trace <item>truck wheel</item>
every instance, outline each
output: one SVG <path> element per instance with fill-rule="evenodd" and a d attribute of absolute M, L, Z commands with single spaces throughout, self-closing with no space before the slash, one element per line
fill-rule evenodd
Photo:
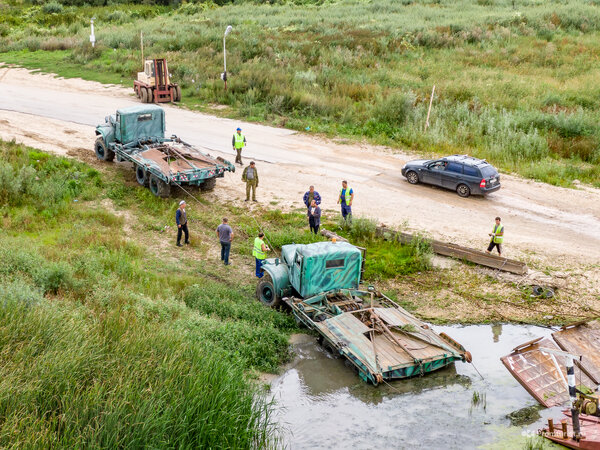
<path fill-rule="evenodd" d="M 466 198 L 470 196 L 470 189 L 467 185 L 463 184 L 459 184 L 456 189 L 457 194 L 461 197 Z"/>
<path fill-rule="evenodd" d="M 410 171 L 406 173 L 406 175 L 407 181 L 411 184 L 417 184 L 419 183 L 419 179 L 418 174 L 414 171 Z"/>
<path fill-rule="evenodd" d="M 150 88 L 148 88 L 147 91 L 147 99 L 148 97 L 147 103 L 154 103 L 155 101 L 154 90 Z"/>
<path fill-rule="evenodd" d="M 104 161 L 110 162 L 114 160 L 115 154 L 113 151 L 107 148 L 103 138 L 102 137 L 98 137 L 95 142 L 95 152 L 98 159 Z"/>
<path fill-rule="evenodd" d="M 149 183 L 149 176 L 148 172 L 141 166 L 137 165 L 135 166 L 136 178 L 137 182 L 141 185 L 145 187 L 147 187 Z"/>
<path fill-rule="evenodd" d="M 277 295 L 272 281 L 270 276 L 266 272 L 264 276 L 260 281 L 257 286 L 256 295 L 259 301 L 267 306 L 273 308 L 277 307 L 280 303 L 281 299 Z"/>
<path fill-rule="evenodd" d="M 170 193 L 170 185 L 165 182 L 154 175 L 150 175 L 149 180 L 149 189 L 155 196 L 164 198 L 169 197 Z"/>
<path fill-rule="evenodd" d="M 176 86 L 176 102 L 180 102 L 181 100 L 181 88 L 178 84 L 178 86 Z"/>
<path fill-rule="evenodd" d="M 216 185 L 216 178 L 212 178 L 207 180 L 206 180 L 200 185 L 200 189 L 203 191 L 213 191 Z"/>

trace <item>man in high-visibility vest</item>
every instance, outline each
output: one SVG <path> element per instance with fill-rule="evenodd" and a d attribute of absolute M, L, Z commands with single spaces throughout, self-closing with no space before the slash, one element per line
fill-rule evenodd
<path fill-rule="evenodd" d="M 341 205 L 341 211 L 342 217 L 346 220 L 351 221 L 352 217 L 352 212 L 351 208 L 354 196 L 353 188 L 349 188 L 346 179 L 342 183 L 342 188 L 338 197 L 337 203 Z"/>
<path fill-rule="evenodd" d="M 246 146 L 246 140 L 245 136 L 241 133 L 242 129 L 238 127 L 232 138 L 232 144 L 233 148 L 236 152 L 236 156 L 235 163 L 239 163 L 241 167 L 243 165 L 241 156 L 242 148 Z"/>
<path fill-rule="evenodd" d="M 263 277 L 263 272 L 261 268 L 263 262 L 266 257 L 266 253 L 270 250 L 268 246 L 263 242 L 264 233 L 259 232 L 258 237 L 256 237 L 254 241 L 253 254 L 255 258 L 256 266 L 256 272 L 255 270 L 256 277 L 261 278 Z"/>
<path fill-rule="evenodd" d="M 495 223 L 492 233 L 489 233 L 489 236 L 491 236 L 491 240 L 489 245 L 486 251 L 489 255 L 494 248 L 497 247 L 498 253 L 500 257 L 502 254 L 502 247 L 504 231 L 504 227 L 501 223 L 501 218 L 496 216 Z"/>

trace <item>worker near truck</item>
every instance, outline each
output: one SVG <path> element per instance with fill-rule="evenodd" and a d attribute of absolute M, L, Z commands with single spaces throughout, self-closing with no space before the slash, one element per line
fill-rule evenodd
<path fill-rule="evenodd" d="M 264 243 L 264 233 L 259 232 L 257 237 L 254 239 L 253 255 L 255 258 L 256 267 L 255 274 L 257 278 L 263 278 L 262 264 L 266 257 L 266 253 L 270 250 L 268 246 Z"/>
<path fill-rule="evenodd" d="M 232 138 L 232 144 L 233 148 L 236 152 L 236 156 L 235 163 L 237 163 L 241 166 L 243 165 L 241 155 L 243 147 L 245 147 L 247 143 L 246 139 L 242 132 L 241 128 L 238 127 Z"/>
<path fill-rule="evenodd" d="M 317 191 L 316 192 L 314 186 L 311 185 L 309 188 L 309 191 L 306 192 L 303 197 L 303 201 L 307 208 L 308 209 L 310 209 L 313 200 L 315 201 L 317 205 L 320 205 L 321 201 L 321 197 Z"/>
<path fill-rule="evenodd" d="M 341 212 L 342 216 L 345 220 L 352 221 L 352 212 L 351 208 L 354 197 L 353 189 L 348 187 L 348 183 L 345 179 L 342 183 L 342 188 L 338 197 L 337 203 L 341 205 Z"/>
<path fill-rule="evenodd" d="M 182 200 L 179 204 L 179 207 L 176 212 L 175 218 L 178 229 L 177 238 L 177 246 L 182 247 L 181 241 L 182 233 L 186 234 L 185 235 L 185 240 L 184 242 L 187 246 L 189 243 L 189 233 L 187 223 L 186 202 Z"/>
<path fill-rule="evenodd" d="M 218 238 L 219 238 L 221 246 L 221 259 L 225 265 L 230 265 L 229 258 L 230 253 L 231 245 L 234 235 L 233 231 L 231 227 L 228 223 L 228 218 L 223 218 L 221 224 L 217 227 L 216 232 Z"/>
<path fill-rule="evenodd" d="M 501 218 L 496 216 L 495 223 L 492 233 L 489 233 L 491 240 L 489 245 L 486 251 L 489 255 L 493 250 L 496 246 L 499 256 L 502 256 L 502 247 L 504 232 L 504 227 L 501 223 Z"/>
<path fill-rule="evenodd" d="M 319 226 L 320 228 L 321 209 L 316 202 L 317 201 L 313 199 L 307 213 L 309 222 L 310 231 L 315 233 L 313 234 L 318 234 Z"/>
<path fill-rule="evenodd" d="M 249 201 L 250 197 L 250 192 L 252 189 L 252 201 L 256 201 L 256 190 L 259 181 L 256 166 L 254 161 L 251 161 L 249 166 L 245 168 L 242 175 L 242 179 L 246 184 L 246 197 L 245 201 Z"/>

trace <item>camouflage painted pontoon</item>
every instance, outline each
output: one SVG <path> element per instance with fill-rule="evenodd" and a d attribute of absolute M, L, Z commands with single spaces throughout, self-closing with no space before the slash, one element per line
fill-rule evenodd
<path fill-rule="evenodd" d="M 322 242 L 308 245 L 287 245 L 282 247 L 282 259 L 267 259 L 263 266 L 266 275 L 257 285 L 257 298 L 273 308 L 283 302 L 288 305 L 299 322 L 319 333 L 322 346 L 345 357 L 357 371 L 361 378 L 376 385 L 383 381 L 405 378 L 428 373 L 449 365 L 458 360 L 470 362 L 470 354 L 459 344 L 443 333 L 437 334 L 426 324 L 420 321 L 387 297 L 371 288 L 367 291 L 359 289 L 363 260 L 363 255 L 357 247 L 347 243 Z"/>

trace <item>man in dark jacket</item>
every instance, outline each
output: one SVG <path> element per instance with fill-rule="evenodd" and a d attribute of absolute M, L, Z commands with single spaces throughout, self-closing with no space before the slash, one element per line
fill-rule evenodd
<path fill-rule="evenodd" d="M 182 232 L 185 233 L 185 245 L 189 244 L 189 234 L 187 225 L 186 202 L 182 200 L 179 205 L 179 208 L 177 209 L 175 218 L 178 229 L 177 240 L 177 246 L 182 247 L 181 242 Z"/>
<path fill-rule="evenodd" d="M 304 194 L 303 199 L 304 204 L 305 204 L 308 209 L 310 208 L 313 200 L 317 203 L 315 204 L 320 205 L 321 201 L 321 197 L 317 191 L 315 191 L 314 186 L 310 186 L 308 191 Z"/>
<path fill-rule="evenodd" d="M 256 167 L 254 161 L 252 161 L 249 166 L 245 168 L 242 175 L 242 179 L 246 184 L 246 197 L 245 201 L 250 201 L 250 192 L 252 189 L 252 200 L 256 202 L 256 190 L 259 181 Z"/>
<path fill-rule="evenodd" d="M 318 231 L 320 226 L 321 208 L 317 205 L 316 200 L 313 199 L 307 213 L 309 222 L 310 231 L 318 235 Z"/>

